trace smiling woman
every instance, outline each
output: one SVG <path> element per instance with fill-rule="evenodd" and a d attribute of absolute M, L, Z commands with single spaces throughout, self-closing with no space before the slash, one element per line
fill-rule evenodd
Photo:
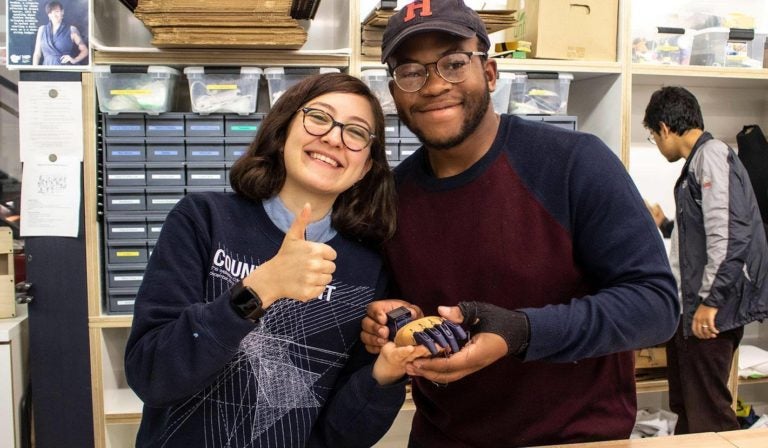
<path fill-rule="evenodd" d="M 372 446 L 389 429 L 405 398 L 405 363 L 429 353 L 423 348 L 386 346 L 376 358 L 359 345 L 360 325 L 368 304 L 385 293 L 385 274 L 377 246 L 393 234 L 395 223 L 393 179 L 384 152 L 383 132 L 384 118 L 377 99 L 360 79 L 339 73 L 309 77 L 284 93 L 266 117 L 249 150 L 232 166 L 230 178 L 234 192 L 187 194 L 168 215 L 151 256 L 135 304 L 131 335 L 126 345 L 126 380 L 145 404 L 136 446 L 219 446 L 224 438 L 231 447 L 260 446 Z M 348 422 L 364 418 L 366 431 Z"/>
<path fill-rule="evenodd" d="M 376 242 L 388 237 L 394 230 L 393 182 L 384 147 L 384 118 L 378 101 L 365 84 L 358 79 L 344 74 L 331 73 L 308 78 L 286 91 L 274 105 L 262 124 L 260 131 L 246 153 L 231 169 L 230 178 L 233 189 L 248 198 L 262 200 L 276 195 L 287 182 L 286 160 L 293 141 L 302 146 L 316 144 L 308 147 L 317 153 L 340 162 L 350 158 L 359 145 L 354 144 L 352 149 L 344 143 L 344 130 L 349 123 L 360 127 L 359 132 L 368 133 L 370 141 L 361 154 L 370 166 L 364 177 L 354 179 L 354 188 L 338 192 L 332 212 L 333 225 L 339 232 Z M 330 131 L 320 136 L 316 135 L 320 129 L 313 123 L 311 133 L 306 129 L 304 107 L 329 115 L 321 120 L 317 112 L 312 114 L 312 122 L 332 120 Z M 340 133 L 335 130 L 340 124 L 336 119 L 345 122 Z M 313 210 L 319 214 L 320 208 L 313 204 Z M 337 150 L 335 145 L 342 145 L 345 151 Z"/>
<path fill-rule="evenodd" d="M 48 23 L 39 27 L 36 37 L 35 45 L 32 57 L 32 65 L 75 65 L 84 64 L 88 57 L 89 51 L 85 40 L 78 27 L 65 22 L 65 12 L 63 4 L 56 0 L 45 3 L 45 9 L 48 19 Z"/>

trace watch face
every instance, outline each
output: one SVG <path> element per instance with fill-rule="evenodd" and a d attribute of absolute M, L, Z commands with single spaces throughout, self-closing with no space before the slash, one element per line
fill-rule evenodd
<path fill-rule="evenodd" d="M 244 318 L 247 318 L 253 320 L 260 318 L 266 313 L 261 300 L 257 293 L 248 286 L 243 285 L 242 280 L 233 286 L 230 290 L 231 296 L 230 302 L 237 314 Z"/>

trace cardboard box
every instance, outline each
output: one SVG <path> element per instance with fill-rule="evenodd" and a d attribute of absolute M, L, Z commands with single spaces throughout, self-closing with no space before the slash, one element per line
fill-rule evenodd
<path fill-rule="evenodd" d="M 651 347 L 638 350 L 635 351 L 635 368 L 638 369 L 652 368 L 667 367 L 667 362 L 666 351 L 664 347 Z"/>
<path fill-rule="evenodd" d="M 615 61 L 617 57 L 617 39 L 619 0 L 525 0 L 519 23 L 513 30 L 514 38 L 532 42 L 532 52 L 529 57 L 547 59 L 588 60 Z"/>

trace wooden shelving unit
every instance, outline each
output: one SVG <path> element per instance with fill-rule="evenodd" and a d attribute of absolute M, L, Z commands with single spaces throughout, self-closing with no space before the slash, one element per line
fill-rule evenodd
<path fill-rule="evenodd" d="M 619 47 L 617 61 L 597 62 L 538 60 L 497 60 L 501 71 L 548 71 L 573 73 L 568 109 L 568 114 L 578 116 L 579 129 L 597 135 L 616 153 L 627 167 L 631 166 L 632 150 L 644 145 L 646 134 L 640 123 L 649 92 L 660 86 L 673 83 L 696 87 L 707 100 L 725 92 L 734 96 L 736 103 L 728 105 L 723 101 L 703 104 L 705 114 L 717 130 L 726 129 L 717 122 L 724 121 L 730 126 L 744 119 L 744 108 L 757 121 L 765 122 L 768 117 L 768 69 L 725 69 L 714 67 L 675 67 L 631 64 L 629 47 L 631 0 L 620 0 Z M 102 305 L 100 235 L 96 206 L 96 103 L 93 76 L 86 72 L 83 84 L 86 124 L 90 121 L 84 162 L 89 300 L 89 318 L 95 437 L 97 447 L 130 446 L 141 416 L 141 403 L 124 382 L 122 355 L 132 318 L 124 315 L 107 315 Z M 345 0 L 333 5 L 348 12 L 348 50 L 321 52 L 315 51 L 185 50 L 125 49 L 105 48 L 94 50 L 94 64 L 153 64 L 178 66 L 197 65 L 338 67 L 358 76 L 362 69 L 382 67 L 378 59 L 362 56 L 360 52 L 360 0 Z M 638 380 L 637 393 L 656 393 L 668 390 L 666 379 Z M 768 383 L 768 379 L 741 381 L 742 385 Z M 410 397 L 402 410 L 412 412 L 415 408 Z M 107 0 L 100 0 L 101 9 Z M 137 20 L 134 26 L 144 26 Z"/>

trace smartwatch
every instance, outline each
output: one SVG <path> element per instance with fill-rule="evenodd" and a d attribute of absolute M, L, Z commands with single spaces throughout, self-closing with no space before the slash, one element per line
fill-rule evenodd
<path fill-rule="evenodd" d="M 242 318 L 256 321 L 266 314 L 266 309 L 263 308 L 263 304 L 258 294 L 251 288 L 243 284 L 242 279 L 230 288 L 230 304 L 238 315 Z"/>
<path fill-rule="evenodd" d="M 393 341 L 398 330 L 413 320 L 411 313 L 406 307 L 399 307 L 386 313 L 387 319 L 387 326 L 389 330 L 389 340 Z"/>

